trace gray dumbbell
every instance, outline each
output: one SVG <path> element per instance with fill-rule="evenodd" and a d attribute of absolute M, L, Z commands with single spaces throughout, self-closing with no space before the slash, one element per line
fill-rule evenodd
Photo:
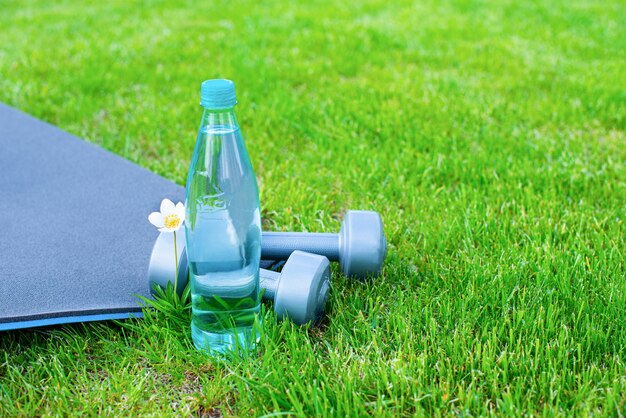
<path fill-rule="evenodd" d="M 260 277 L 261 287 L 265 290 L 263 298 L 267 300 L 273 300 L 275 312 L 280 319 L 287 317 L 297 324 L 304 324 L 310 322 L 316 323 L 322 316 L 329 289 L 330 279 L 330 263 L 327 257 L 295 250 L 288 259 L 280 272 L 260 269 Z"/>
<path fill-rule="evenodd" d="M 311 322 L 315 322 L 322 316 L 328 294 L 330 274 L 329 261 L 326 257 L 295 250 L 287 260 L 281 273 L 260 268 L 260 285 L 264 290 L 263 299 L 273 301 L 274 310 L 280 319 L 287 317 L 299 325 Z M 150 287 L 156 284 L 164 288 L 175 276 L 174 241 L 172 233 L 161 233 L 157 239 L 152 251 L 148 274 Z M 178 274 L 178 292 L 181 293 L 187 282 L 189 269 L 186 255 L 184 230 L 180 229 L 177 235 L 177 246 L 179 263 Z"/>
<path fill-rule="evenodd" d="M 381 267 L 386 255 L 387 246 L 381 219 L 377 212 L 356 210 L 347 212 L 339 233 L 307 233 L 285 232 L 262 232 L 262 260 L 286 260 L 294 250 L 298 250 L 326 256 L 330 261 L 339 261 L 342 270 L 345 275 L 360 278 L 379 274 Z"/>

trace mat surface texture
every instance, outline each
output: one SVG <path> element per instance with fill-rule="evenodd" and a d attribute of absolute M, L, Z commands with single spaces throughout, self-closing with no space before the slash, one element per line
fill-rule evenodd
<path fill-rule="evenodd" d="M 87 142 L 10 107 L 0 104 L 0 211 L 3 221 L 0 227 L 0 330 L 92 320 L 117 319 L 141 315 L 139 295 L 149 296 L 147 273 L 151 249 L 158 232 L 147 220 L 148 213 L 158 209 L 161 199 L 166 197 L 175 201 L 184 200 L 183 188 L 93 144 Z"/>

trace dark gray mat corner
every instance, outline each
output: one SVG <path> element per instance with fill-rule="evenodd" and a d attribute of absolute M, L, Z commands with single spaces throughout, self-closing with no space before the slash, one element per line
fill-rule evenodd
<path fill-rule="evenodd" d="M 3 220 L 0 229 L 0 330 L 5 330 L 82 321 L 126 318 L 142 315 L 137 295 L 149 296 L 147 273 L 152 246 L 159 232 L 147 220 L 148 213 L 158 210 L 162 197 L 181 202 L 185 196 L 183 188 L 120 157 L 17 110 L 0 103 L 0 214 Z"/>

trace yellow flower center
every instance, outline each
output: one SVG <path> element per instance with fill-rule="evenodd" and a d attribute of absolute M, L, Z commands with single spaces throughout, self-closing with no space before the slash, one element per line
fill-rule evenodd
<path fill-rule="evenodd" d="M 178 228 L 179 224 L 180 225 L 181 221 L 180 217 L 176 214 L 170 214 L 164 217 L 164 226 L 169 229 L 173 229 Z"/>

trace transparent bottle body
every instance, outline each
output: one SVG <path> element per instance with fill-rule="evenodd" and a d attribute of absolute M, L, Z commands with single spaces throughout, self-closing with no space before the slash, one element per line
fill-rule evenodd
<path fill-rule="evenodd" d="M 257 344 L 260 303 L 259 272 L 261 231 L 258 188 L 252 166 L 234 113 L 232 109 L 224 111 L 205 110 L 203 116 L 187 180 L 186 197 L 186 248 L 190 269 L 192 308 L 192 336 L 194 344 L 198 349 L 218 353 L 252 349 Z"/>

